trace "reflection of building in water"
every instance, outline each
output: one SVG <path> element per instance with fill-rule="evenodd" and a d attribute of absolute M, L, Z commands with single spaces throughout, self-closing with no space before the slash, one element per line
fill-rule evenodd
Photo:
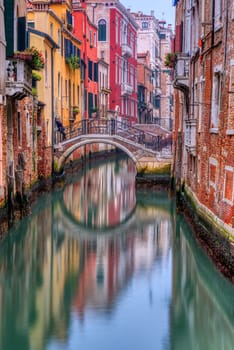
<path fill-rule="evenodd" d="M 109 163 L 87 171 L 85 175 L 81 180 L 79 184 L 72 184 L 67 187 L 64 192 L 64 202 L 69 212 L 80 222 L 92 226 L 98 227 L 116 225 L 126 218 L 134 208 L 136 203 L 135 190 L 135 167 L 132 161 L 125 161 L 120 161 Z"/>
<path fill-rule="evenodd" d="M 53 218 L 51 210 L 47 208 L 46 212 L 30 218 L 23 238 L 9 241 L 7 250 L 3 252 L 0 257 L 0 271 L 1 275 L 0 300 L 1 319 L 0 322 L 0 349 L 7 349 L 9 348 L 27 350 L 28 349 L 39 350 L 44 349 L 44 341 L 52 331 L 60 339 L 66 338 L 67 323 L 68 321 L 65 316 L 64 294 L 65 288 L 71 276 L 77 276 L 79 267 L 80 255 L 80 246 L 78 241 L 72 241 L 68 234 L 66 238 L 66 236 L 56 231 L 50 233 L 53 226 Z M 10 333 L 10 340 L 8 337 Z"/>
<path fill-rule="evenodd" d="M 177 223 L 177 232 L 174 245 L 174 254 L 173 265 L 174 269 L 173 276 L 173 308 L 171 308 L 171 334 L 174 350 L 189 349 L 206 349 L 210 350 L 233 349 L 234 333 L 234 326 L 233 311 L 234 299 L 233 286 L 220 275 L 206 255 L 197 247 L 187 227 Z"/>
<path fill-rule="evenodd" d="M 73 302 L 74 306 L 82 319 L 86 309 L 90 309 L 106 311 L 114 309 L 114 304 L 116 297 L 121 291 L 128 284 L 134 273 L 140 270 L 146 270 L 150 272 L 156 259 L 160 262 L 167 258 L 169 252 L 171 228 L 169 221 L 162 221 L 155 219 L 155 225 L 150 225 L 141 232 L 134 232 L 134 234 L 117 236 L 109 239 L 102 237 L 92 241 L 85 241 L 83 246 L 84 252 L 84 267 L 80 275 L 77 294 Z"/>

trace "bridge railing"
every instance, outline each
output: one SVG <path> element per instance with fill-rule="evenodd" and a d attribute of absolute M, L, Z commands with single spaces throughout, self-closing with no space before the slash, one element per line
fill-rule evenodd
<path fill-rule="evenodd" d="M 139 125 L 135 126 L 134 124 L 126 123 L 126 121 L 119 121 L 115 119 L 93 118 L 79 121 L 72 124 L 71 126 L 64 128 L 62 136 L 61 132 L 57 132 L 56 139 L 57 142 L 61 142 L 65 140 L 69 140 L 79 136 L 94 134 L 99 135 L 107 135 L 112 136 L 116 135 L 123 138 L 143 146 L 147 149 L 149 149 L 160 152 L 167 149 L 169 154 L 171 149 L 172 143 L 172 138 L 170 132 L 166 135 L 151 132 L 140 129 Z"/>

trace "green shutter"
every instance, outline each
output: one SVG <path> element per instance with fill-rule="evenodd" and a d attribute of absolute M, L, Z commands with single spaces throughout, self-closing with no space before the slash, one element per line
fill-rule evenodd
<path fill-rule="evenodd" d="M 88 93 L 88 115 L 91 116 L 91 112 L 93 107 L 93 97 L 92 93 Z"/>
<path fill-rule="evenodd" d="M 13 55 L 14 51 L 14 0 L 4 0 L 5 14 L 4 12 L 5 18 L 5 26 L 6 44 L 6 56 L 8 57 Z"/>
<path fill-rule="evenodd" d="M 26 23 L 26 17 L 19 17 L 18 20 L 18 36 L 17 49 L 20 51 L 22 51 L 26 49 L 27 45 L 27 40 Z"/>

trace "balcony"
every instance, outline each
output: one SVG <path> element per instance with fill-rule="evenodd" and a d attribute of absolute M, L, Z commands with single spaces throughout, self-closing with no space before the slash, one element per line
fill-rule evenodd
<path fill-rule="evenodd" d="M 133 92 L 133 86 L 126 83 L 122 83 L 121 88 L 121 94 L 122 96 L 127 95 L 131 95 Z"/>
<path fill-rule="evenodd" d="M 133 55 L 133 51 L 131 47 L 126 43 L 122 43 L 121 48 L 122 46 L 122 56 L 129 57 L 131 57 Z"/>
<path fill-rule="evenodd" d="M 6 61 L 6 95 L 12 97 L 19 99 L 21 99 L 27 96 L 32 94 L 32 70 L 30 66 L 26 61 L 18 59 L 12 59 Z"/>
<path fill-rule="evenodd" d="M 188 93 L 189 89 L 189 66 L 190 58 L 183 53 L 180 53 L 176 54 L 177 59 L 176 60 L 174 75 L 174 84 L 173 82 L 174 88 L 175 88 L 180 90 L 185 93 Z"/>
<path fill-rule="evenodd" d="M 185 146 L 188 152 L 195 156 L 196 154 L 196 132 L 197 120 L 195 119 L 188 119 L 186 120 L 185 121 Z"/>

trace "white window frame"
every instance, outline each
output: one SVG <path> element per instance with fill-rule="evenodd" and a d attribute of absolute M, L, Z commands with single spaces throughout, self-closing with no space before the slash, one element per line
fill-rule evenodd
<path fill-rule="evenodd" d="M 229 82 L 228 101 L 228 116 L 227 129 L 226 134 L 229 135 L 234 135 L 234 114 L 233 110 L 234 102 L 234 59 L 231 59 L 230 62 L 230 69 Z"/>
<path fill-rule="evenodd" d="M 222 82 L 222 72 L 221 65 L 215 67 L 213 75 L 212 89 L 211 112 L 211 121 L 210 132 L 212 133 L 216 133 L 218 132 L 219 122 L 219 116 L 221 104 L 221 100 Z"/>

